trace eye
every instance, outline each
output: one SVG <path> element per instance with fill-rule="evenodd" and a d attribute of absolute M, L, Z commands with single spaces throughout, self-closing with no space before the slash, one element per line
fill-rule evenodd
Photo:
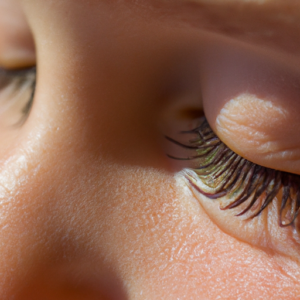
<path fill-rule="evenodd" d="M 211 129 L 205 117 L 199 119 L 200 125 L 191 131 L 182 132 L 185 134 L 195 135 L 195 139 L 190 139 L 188 145 L 180 143 L 168 137 L 170 141 L 186 149 L 195 149 L 196 155 L 185 158 L 170 157 L 176 159 L 195 161 L 195 167 L 192 172 L 187 170 L 185 176 L 189 183 L 200 193 L 210 199 L 220 199 L 225 198 L 220 209 L 223 210 L 246 206 L 236 216 L 248 215 L 248 218 L 254 218 L 259 216 L 274 200 L 278 196 L 281 204 L 280 206 L 278 223 L 280 227 L 292 226 L 295 227 L 300 207 L 300 176 L 298 175 L 267 168 L 253 163 L 243 158 L 228 148 L 214 133 Z M 282 188 L 281 200 L 279 197 L 279 192 Z"/>
<path fill-rule="evenodd" d="M 284 67 L 258 52 L 253 53 L 244 47 L 234 48 L 229 42 L 227 45 L 215 43 L 205 52 L 202 67 L 204 82 L 201 88 L 201 94 L 205 115 L 182 126 L 178 135 L 174 131 L 166 137 L 174 146 L 166 152 L 172 160 L 182 167 L 179 178 L 184 180 L 208 215 L 221 230 L 240 240 L 262 249 L 271 255 L 290 258 L 294 260 L 300 261 L 300 183 L 299 168 L 293 163 L 291 168 L 287 167 L 287 161 L 286 156 L 276 160 L 276 156 L 260 156 L 260 160 L 257 159 L 258 148 L 254 142 L 257 137 L 257 131 L 253 130 L 253 135 L 247 134 L 241 137 L 233 130 L 228 138 L 224 139 L 225 134 L 218 136 L 221 131 L 216 125 L 218 117 L 226 103 L 230 103 L 230 99 L 238 99 L 239 95 L 254 95 L 255 101 L 250 97 L 243 99 L 244 103 L 260 104 L 264 104 L 264 110 L 259 110 L 259 117 L 249 109 L 240 110 L 241 106 L 235 106 L 236 110 L 231 112 L 234 117 L 244 120 L 245 125 L 252 124 L 258 119 L 257 124 L 268 124 L 259 131 L 264 133 L 268 143 L 278 138 L 276 146 L 280 145 L 284 148 L 287 144 L 287 139 L 296 145 L 293 149 L 300 149 L 297 145 L 297 133 L 298 128 L 293 122 L 295 113 L 299 111 L 295 107 L 299 88 L 297 72 L 291 73 Z M 277 107 L 283 107 L 284 114 L 282 118 L 274 118 L 272 108 L 276 112 Z M 248 143 L 244 148 L 240 146 L 242 138 Z M 287 130 L 293 125 L 293 133 Z M 270 136 L 265 132 L 270 127 Z M 228 113 L 228 120 L 233 117 Z M 246 147 L 253 144 L 252 148 Z"/>
<path fill-rule="evenodd" d="M 16 70 L 9 70 L 0 68 L 0 122 L 2 127 L 5 128 L 22 125 L 26 120 L 30 111 L 33 102 L 36 80 L 36 68 L 34 67 L 24 69 Z"/>
<path fill-rule="evenodd" d="M 11 130 L 23 124 L 27 118 L 33 103 L 36 80 L 36 70 L 35 63 L 36 58 L 35 51 L 35 43 L 25 15 L 20 4 L 14 1 L 4 1 L 0 3 L 0 95 L 0 134 L 2 139 L 3 136 L 10 138 L 14 135 Z"/>
<path fill-rule="evenodd" d="M 264 167 L 251 162 L 240 156 L 227 147 L 216 135 L 210 127 L 205 117 L 203 117 L 194 122 L 198 125 L 190 130 L 181 132 L 184 142 L 167 137 L 170 142 L 183 149 L 187 156 L 177 157 L 168 155 L 171 159 L 185 161 L 189 164 L 189 168 L 184 169 L 181 173 L 196 197 L 207 212 L 223 230 L 244 241 L 252 243 L 268 251 L 275 250 L 282 254 L 289 254 L 292 258 L 300 256 L 300 235 L 299 226 L 300 194 L 300 176 Z"/>

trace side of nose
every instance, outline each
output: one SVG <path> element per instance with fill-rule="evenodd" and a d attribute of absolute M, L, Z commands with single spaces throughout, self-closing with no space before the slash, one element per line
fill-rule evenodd
<path fill-rule="evenodd" d="M 113 112 L 113 106 L 106 103 L 105 91 L 97 85 L 91 87 L 85 72 L 74 75 L 76 64 L 68 62 L 68 52 L 61 55 L 45 53 L 49 60 L 45 65 L 38 66 L 37 87 L 33 107 L 29 117 L 23 127 L 16 129 L 19 133 L 2 158 L 0 164 L 0 263 L 1 267 L 0 286 L 1 299 L 42 299 L 51 300 L 84 299 L 88 300 L 99 299 L 127 299 L 121 279 L 112 270 L 110 264 L 104 261 L 104 254 L 101 248 L 101 236 L 105 229 L 101 222 L 104 218 L 108 198 L 98 196 L 105 193 L 106 181 L 111 177 L 105 154 L 109 154 L 109 148 L 102 145 L 114 143 L 114 138 L 108 139 L 113 135 L 108 127 L 107 123 L 110 118 L 104 111 Z M 87 60 L 87 66 L 92 62 Z"/>
<path fill-rule="evenodd" d="M 76 121 L 72 129 L 72 122 L 59 122 L 49 109 L 46 117 L 42 112 L 37 110 L 40 105 L 38 91 L 36 95 L 37 103 L 26 123 L 20 130 L 19 135 L 6 158 L 1 161 L 0 178 L 0 256 L 1 272 L 0 289 L 1 299 L 64 299 L 127 299 L 122 284 L 117 275 L 110 271 L 110 265 L 104 265 L 101 248 L 94 235 L 101 236 L 102 231 L 101 220 L 105 204 L 99 197 L 101 183 L 105 177 L 105 167 L 96 156 L 97 148 L 83 146 L 93 135 L 83 138 L 84 133 L 76 127 Z M 64 121 L 69 118 L 76 118 L 75 112 L 68 111 L 59 115 Z"/>

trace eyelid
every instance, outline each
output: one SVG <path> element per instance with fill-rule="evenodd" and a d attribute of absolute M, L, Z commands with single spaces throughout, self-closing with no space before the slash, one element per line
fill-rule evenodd
<path fill-rule="evenodd" d="M 300 107 L 299 97 L 300 89 L 300 72 L 293 69 L 273 59 L 241 46 L 217 43 L 208 47 L 204 55 L 202 66 L 202 74 L 201 85 L 204 111 L 212 128 L 222 141 L 238 154 L 257 164 L 270 168 L 293 173 L 300 174 L 300 120 L 298 114 Z"/>

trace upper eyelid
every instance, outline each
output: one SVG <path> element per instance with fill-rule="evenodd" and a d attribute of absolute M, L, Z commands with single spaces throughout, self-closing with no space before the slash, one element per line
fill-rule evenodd
<path fill-rule="evenodd" d="M 13 69 L 25 67 L 26 68 L 34 65 L 36 60 L 35 45 L 34 39 L 26 18 L 19 2 L 15 1 L 2 1 L 0 4 L 0 67 Z"/>

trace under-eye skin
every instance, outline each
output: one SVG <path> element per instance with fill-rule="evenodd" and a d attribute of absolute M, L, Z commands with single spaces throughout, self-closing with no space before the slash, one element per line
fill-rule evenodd
<path fill-rule="evenodd" d="M 194 151 L 194 155 L 181 158 L 168 155 L 172 159 L 194 161 L 194 167 L 185 172 L 185 176 L 189 183 L 199 192 L 208 198 L 213 200 L 226 198 L 227 203 L 220 208 L 224 210 L 242 207 L 237 215 L 238 216 L 247 214 L 248 218 L 254 218 L 259 216 L 272 202 L 276 197 L 280 202 L 280 208 L 278 224 L 282 227 L 290 226 L 294 226 L 300 210 L 300 176 L 298 175 L 285 172 L 264 167 L 251 162 L 243 158 L 228 148 L 215 134 L 210 127 L 204 116 L 199 121 L 199 126 L 193 130 L 182 132 L 186 135 L 192 135 L 187 143 L 182 143 L 169 137 L 166 138 L 180 147 Z"/>
<path fill-rule="evenodd" d="M 32 106 L 34 97 L 36 81 L 36 67 L 25 68 L 21 69 L 11 69 L 13 70 L 5 69 L 0 67 L 0 107 L 1 121 L 6 120 L 4 125 L 8 127 L 13 126 L 21 126 L 26 120 L 28 116 Z"/>

